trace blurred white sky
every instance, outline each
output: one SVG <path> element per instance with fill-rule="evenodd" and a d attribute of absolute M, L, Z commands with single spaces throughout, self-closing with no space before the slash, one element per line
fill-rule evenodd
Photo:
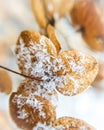
<path fill-rule="evenodd" d="M 32 14 L 32 13 L 30 5 L 29 0 L 8 0 L 10 1 L 4 0 L 0 0 L 0 41 L 2 42 L 6 42 L 8 44 L 12 43 L 13 44 L 16 40 L 16 39 L 20 32 L 21 31 L 25 29 L 28 29 L 37 30 L 37 27 L 35 22 L 34 17 Z"/>

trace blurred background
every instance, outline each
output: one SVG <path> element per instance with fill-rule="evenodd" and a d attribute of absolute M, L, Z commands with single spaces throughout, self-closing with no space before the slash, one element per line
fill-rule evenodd
<path fill-rule="evenodd" d="M 10 1 L 4 0 L 0 0 L 0 65 L 7 67 L 16 71 L 19 71 L 17 66 L 16 59 L 14 52 L 16 41 L 18 37 L 18 36 L 22 30 L 33 30 L 38 32 L 39 28 L 37 23 L 33 15 L 33 13 L 31 9 L 30 2 L 29 0 L 8 0 Z M 70 97 L 66 97 L 59 94 L 59 100 L 57 110 L 57 117 L 65 116 L 69 116 L 77 118 L 84 120 L 89 123 L 93 126 L 98 130 L 102 130 L 103 129 L 104 121 L 104 83 L 103 79 L 101 79 L 93 84 L 89 89 L 82 93 L 76 96 Z M 10 91 L 15 91 L 19 84 L 22 79 L 20 76 L 13 74 L 9 72 L 4 72 L 1 68 L 0 70 L 0 122 L 0 130 L 14 130 L 18 129 L 12 123 L 9 113 L 9 104 L 8 106 Z M 56 21 L 55 27 L 57 35 L 63 49 L 63 50 L 67 49 L 65 48 L 70 49 L 70 42 L 74 43 L 73 44 L 72 47 L 76 49 L 79 48 L 80 50 L 83 49 L 82 44 L 80 44 L 76 45 L 77 41 L 79 43 L 84 42 L 80 34 L 81 33 L 76 33 L 74 27 L 72 27 L 70 23 L 66 21 L 66 18 L 63 18 Z M 94 0 L 96 1 L 99 8 L 102 13 L 101 17 L 103 17 L 104 9 L 103 11 L 104 4 L 103 0 Z M 100 57 L 104 56 L 104 54 L 99 53 Z M 4 89 L 2 89 L 2 84 L 4 87 Z M 4 82 L 8 82 L 5 85 Z"/>

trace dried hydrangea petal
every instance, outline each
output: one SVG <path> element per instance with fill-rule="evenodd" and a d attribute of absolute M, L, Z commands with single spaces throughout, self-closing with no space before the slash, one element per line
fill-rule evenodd
<path fill-rule="evenodd" d="M 57 51 L 54 45 L 49 39 L 44 36 L 42 36 L 37 33 L 30 31 L 25 31 L 21 33 L 18 39 L 16 48 L 16 52 L 18 64 L 20 69 L 22 73 L 26 75 L 35 77 L 35 76 L 40 78 L 49 74 L 50 73 L 52 73 L 52 69 L 50 67 L 51 62 L 52 58 L 54 61 L 53 57 L 57 55 Z M 52 64 L 53 66 L 55 65 L 53 64 Z M 48 71 L 50 72 L 47 72 Z"/>
<path fill-rule="evenodd" d="M 46 17 L 45 10 L 41 1 L 42 0 L 31 0 L 31 5 L 33 12 L 34 15 L 36 20 L 37 20 L 38 23 L 41 28 L 46 28 L 47 22 Z"/>
<path fill-rule="evenodd" d="M 89 124 L 84 121 L 70 117 L 62 117 L 54 121 L 53 126 L 56 128 L 60 127 L 60 129 L 55 129 L 58 130 L 95 130 L 95 128 L 94 128 Z"/>
<path fill-rule="evenodd" d="M 65 70 L 64 74 L 65 73 L 63 77 L 63 86 L 57 86 L 57 90 L 61 92 L 62 94 L 67 95 L 75 95 L 82 92 L 83 91 L 93 82 L 98 72 L 98 65 L 95 59 L 91 56 L 83 53 L 79 51 L 67 51 L 60 53 L 59 56 L 63 60 L 63 64 L 65 64 Z"/>
<path fill-rule="evenodd" d="M 17 93 L 12 93 L 12 95 L 10 97 L 10 113 L 13 120 L 16 124 L 19 127 L 23 129 L 30 130 L 32 130 L 33 127 L 37 125 L 38 122 L 45 123 L 48 125 L 53 123 L 52 122 L 55 120 L 56 115 L 55 113 L 55 109 L 49 101 L 39 96 L 35 96 L 31 94 L 30 95 L 26 95 L 28 94 L 24 92 L 24 93 L 21 94 Z"/>
<path fill-rule="evenodd" d="M 25 79 L 25 80 L 20 83 L 22 84 L 20 84 L 18 89 L 17 92 L 22 94 L 23 93 L 25 92 L 26 95 L 30 95 L 39 96 L 45 99 L 46 99 L 52 103 L 52 105 L 56 107 L 57 106 L 58 96 L 56 91 L 55 88 L 49 86 L 48 88 L 48 83 L 42 81 L 38 81 L 31 79 Z"/>

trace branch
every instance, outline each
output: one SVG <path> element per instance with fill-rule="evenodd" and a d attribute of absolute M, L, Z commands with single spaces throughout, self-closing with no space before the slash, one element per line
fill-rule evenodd
<path fill-rule="evenodd" d="M 34 77 L 28 76 L 15 71 L 8 68 L 0 65 L 0 68 L 4 69 L 8 71 L 16 74 L 24 77 L 32 79 L 41 81 L 41 79 Z"/>

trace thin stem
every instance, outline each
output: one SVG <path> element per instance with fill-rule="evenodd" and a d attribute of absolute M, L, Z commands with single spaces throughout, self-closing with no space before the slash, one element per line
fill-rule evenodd
<path fill-rule="evenodd" d="M 31 77 L 20 73 L 10 69 L 6 67 L 0 65 L 0 68 L 4 69 L 11 72 L 24 77 L 36 80 L 39 80 L 40 82 L 40 79 L 35 77 Z"/>

